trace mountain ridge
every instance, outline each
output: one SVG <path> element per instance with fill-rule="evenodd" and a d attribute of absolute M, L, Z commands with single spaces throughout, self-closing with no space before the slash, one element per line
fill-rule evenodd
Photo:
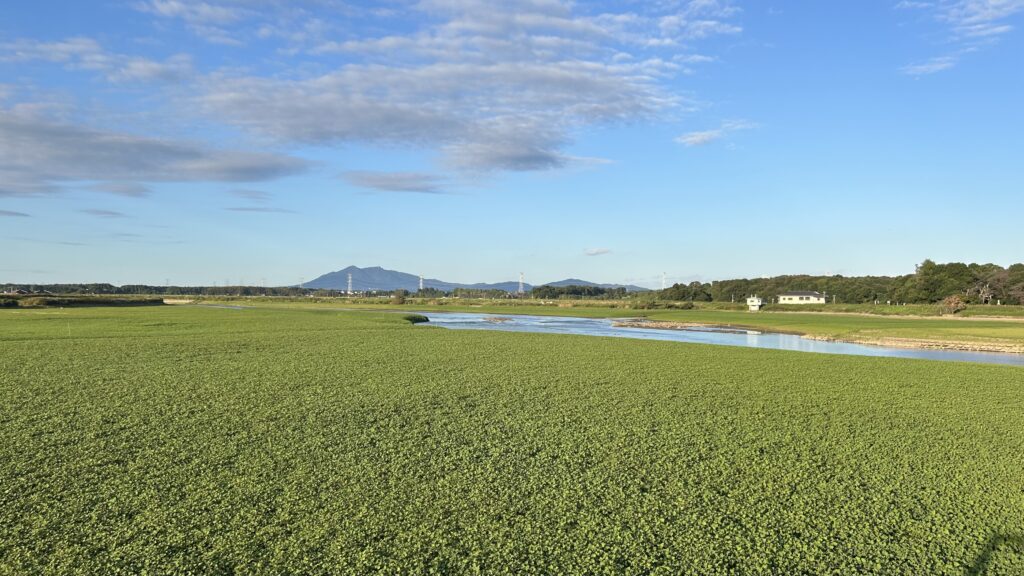
<path fill-rule="evenodd" d="M 315 289 L 348 290 L 348 275 L 352 273 L 352 290 L 357 291 L 389 291 L 402 289 L 414 292 L 419 289 L 420 277 L 409 273 L 386 269 L 380 266 L 365 267 L 349 266 L 340 270 L 329 272 L 299 286 L 304 288 Z M 508 281 L 492 283 L 467 283 L 449 282 L 432 278 L 423 278 L 423 286 L 449 292 L 457 288 L 463 288 L 484 290 L 493 289 L 516 293 L 519 287 L 518 281 Z M 625 288 L 631 292 L 649 290 L 640 286 L 596 283 L 574 278 L 542 284 L 553 286 L 567 286 L 571 285 L 590 286 L 605 288 Z M 530 291 L 535 285 L 524 283 L 524 290 Z"/>

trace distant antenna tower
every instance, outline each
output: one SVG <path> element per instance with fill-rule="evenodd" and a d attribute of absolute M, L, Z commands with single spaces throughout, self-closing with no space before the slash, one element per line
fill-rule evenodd
<path fill-rule="evenodd" d="M 347 275 L 347 292 L 350 294 L 354 293 L 353 292 L 353 287 L 352 274 L 350 271 Z"/>
<path fill-rule="evenodd" d="M 421 274 L 419 277 L 419 291 L 421 291 L 421 293 L 424 289 L 424 280 Z"/>
<path fill-rule="evenodd" d="M 525 293 L 524 286 L 524 273 L 521 272 L 519 277 L 518 292 L 519 294 L 523 294 Z"/>

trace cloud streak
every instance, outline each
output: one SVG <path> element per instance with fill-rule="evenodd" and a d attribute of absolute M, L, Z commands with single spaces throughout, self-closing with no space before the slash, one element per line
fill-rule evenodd
<path fill-rule="evenodd" d="M 143 192 L 141 182 L 253 182 L 273 179 L 298 173 L 306 169 L 306 162 L 292 157 L 268 153 L 216 149 L 200 144 L 104 131 L 0 108 L 0 196 L 34 196 L 57 193 L 70 182 L 99 181 L 99 187 L 122 192 Z"/>
<path fill-rule="evenodd" d="M 611 250 L 607 248 L 590 248 L 585 250 L 584 254 L 587 256 L 599 256 L 611 254 Z"/>
<path fill-rule="evenodd" d="M 31 217 L 31 215 L 23 212 L 6 210 L 0 210 L 0 217 Z"/>
<path fill-rule="evenodd" d="M 954 47 L 951 53 L 931 58 L 922 62 L 905 66 L 901 70 L 905 75 L 920 76 L 932 74 L 953 68 L 964 55 L 996 42 L 998 38 L 1014 30 L 1014 26 L 1009 23 L 1010 19 L 1024 12 L 1024 0 L 937 0 L 930 2 L 904 0 L 894 5 L 897 10 L 924 10 L 934 19 L 948 28 L 949 40 Z"/>
<path fill-rule="evenodd" d="M 102 209 L 83 209 L 78 212 L 102 218 L 124 218 L 127 216 L 121 212 Z"/>
<path fill-rule="evenodd" d="M 674 139 L 679 143 L 689 147 L 701 146 L 715 142 L 724 139 L 732 132 L 754 128 L 754 124 L 744 121 L 731 121 L 723 123 L 720 127 L 713 129 L 701 131 L 695 131 L 684 134 Z"/>
<path fill-rule="evenodd" d="M 185 54 L 176 54 L 161 62 L 145 58 L 112 53 L 107 51 L 94 39 L 85 37 L 74 37 L 52 43 L 33 40 L 21 40 L 14 42 L 0 44 L 0 62 L 23 62 L 42 61 L 62 65 L 70 69 L 101 72 L 110 82 L 148 82 L 159 81 L 173 83 L 185 81 L 194 74 L 191 57 Z"/>
<path fill-rule="evenodd" d="M 429 194 L 443 194 L 442 184 L 444 179 L 435 175 L 412 172 L 386 172 L 364 171 L 349 171 L 340 175 L 345 181 L 354 186 L 379 192 L 399 192 Z"/>

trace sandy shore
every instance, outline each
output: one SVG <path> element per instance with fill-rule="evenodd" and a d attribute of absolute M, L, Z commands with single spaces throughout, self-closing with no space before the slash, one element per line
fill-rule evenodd
<path fill-rule="evenodd" d="M 770 330 L 760 327 L 691 322 L 662 321 L 639 319 L 628 319 L 613 322 L 615 327 L 681 330 L 710 329 L 793 334 L 812 340 L 842 342 L 899 348 L 1004 353 L 1024 354 L 1024 345 L 995 342 L 936 340 L 891 337 L 869 338 L 848 338 L 842 339 L 826 336 L 776 330 Z"/>

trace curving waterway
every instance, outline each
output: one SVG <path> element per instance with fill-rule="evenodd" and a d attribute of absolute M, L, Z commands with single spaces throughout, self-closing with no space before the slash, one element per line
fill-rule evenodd
<path fill-rule="evenodd" d="M 451 329 L 482 330 L 566 334 L 631 338 L 772 349 L 819 353 L 923 359 L 932 360 L 1000 364 L 1024 366 L 1024 355 L 1016 354 L 940 350 L 910 349 L 806 339 L 796 335 L 722 328 L 706 327 L 683 329 L 664 329 L 621 327 L 613 326 L 613 319 L 462 313 L 430 313 L 422 313 L 430 319 L 430 325 Z"/>

